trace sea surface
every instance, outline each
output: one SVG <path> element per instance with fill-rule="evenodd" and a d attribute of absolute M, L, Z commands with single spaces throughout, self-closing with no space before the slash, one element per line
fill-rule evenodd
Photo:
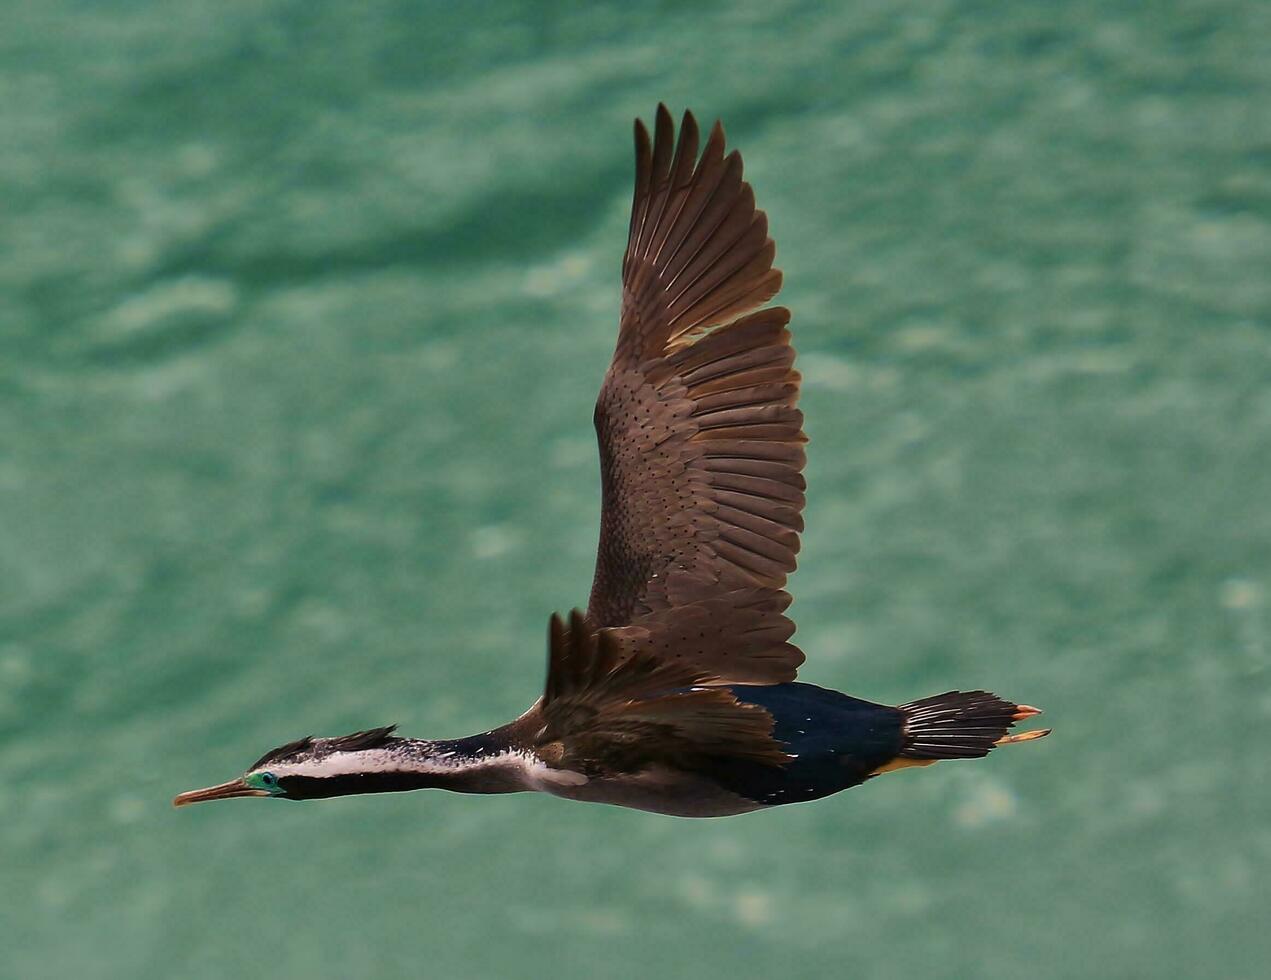
<path fill-rule="evenodd" d="M 1256 2 L 517 3 L 0 0 L 0 978 L 37 978 L 1011 978 L 1262 978 L 1271 957 L 1271 129 L 1271 4 Z M 484 730 L 519 713 L 541 689 L 547 615 L 586 603 L 600 501 L 590 409 L 615 338 L 631 172 L 630 125 L 661 101 L 725 123 L 780 247 L 810 433 L 807 523 L 793 609 L 809 681 L 886 702 L 978 686 L 1045 707 L 1051 738 L 979 761 L 904 772 L 819 803 L 705 822 L 527 796 L 472 798 L 433 792 L 299 804 L 250 800 L 173 811 L 173 793 L 229 778 L 274 744 L 397 721 L 408 735 L 444 737 Z"/>

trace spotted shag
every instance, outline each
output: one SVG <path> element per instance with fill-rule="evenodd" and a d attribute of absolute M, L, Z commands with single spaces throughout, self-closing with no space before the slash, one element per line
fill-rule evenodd
<path fill-rule="evenodd" d="M 793 644 L 786 579 L 795 568 L 804 501 L 804 434 L 787 308 L 766 305 L 782 285 L 766 220 L 717 121 L 699 154 L 699 126 L 686 111 L 677 138 L 670 114 L 659 105 L 652 139 L 642 122 L 635 123 L 635 189 L 622 276 L 622 308 L 616 348 L 595 406 L 603 505 L 596 569 L 587 609 L 549 620 L 546 690 L 521 717 L 483 734 L 451 740 L 404 739 L 389 726 L 333 738 L 306 737 L 266 753 L 239 779 L 176 796 L 175 805 L 247 796 L 301 800 L 429 788 L 484 794 L 531 791 L 682 816 L 723 816 L 824 797 L 895 769 L 987 755 L 995 746 L 1037 739 L 1048 731 L 1007 732 L 1038 709 L 981 691 L 951 692 L 888 707 L 794 680 L 805 655 Z"/>

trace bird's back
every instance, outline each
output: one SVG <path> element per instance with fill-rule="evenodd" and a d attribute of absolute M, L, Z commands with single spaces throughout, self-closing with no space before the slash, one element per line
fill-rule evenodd
<path fill-rule="evenodd" d="M 774 719 L 773 737 L 795 758 L 781 768 L 737 760 L 720 760 L 711 775 L 719 784 L 730 791 L 766 806 L 817 799 L 861 783 L 872 773 L 895 758 L 901 747 L 902 713 L 895 708 L 858 699 L 838 692 L 802 682 L 763 686 L 733 686 L 729 688 L 739 701 L 764 707 Z"/>
<path fill-rule="evenodd" d="M 735 685 L 727 688 L 740 703 L 763 707 L 774 720 L 773 737 L 792 758 L 779 766 L 726 754 L 699 762 L 690 769 L 656 762 L 638 770 L 601 773 L 576 785 L 557 784 L 535 787 L 565 798 L 612 804 L 680 816 L 720 816 L 820 798 L 860 783 L 896 757 L 900 749 L 902 714 L 898 709 L 869 702 L 809 684 L 791 683 L 775 685 Z"/>

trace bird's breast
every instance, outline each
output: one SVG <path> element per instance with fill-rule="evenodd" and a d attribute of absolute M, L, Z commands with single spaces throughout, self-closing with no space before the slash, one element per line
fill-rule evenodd
<path fill-rule="evenodd" d="M 542 791 L 567 799 L 620 806 L 669 815 L 685 817 L 712 817 L 734 815 L 763 808 L 762 804 L 739 795 L 700 775 L 663 766 L 651 766 L 637 773 L 593 777 L 581 783 L 568 784 L 560 782 L 547 783 L 541 786 Z"/>

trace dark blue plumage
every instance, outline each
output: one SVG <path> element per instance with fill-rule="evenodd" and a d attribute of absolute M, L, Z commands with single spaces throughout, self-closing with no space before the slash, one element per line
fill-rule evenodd
<path fill-rule="evenodd" d="M 784 766 L 776 767 L 738 760 L 720 760 L 709 776 L 728 790 L 767 806 L 818 799 L 861 783 L 876 769 L 894 760 L 901 752 L 903 715 L 897 708 L 876 704 L 810 684 L 790 683 L 766 686 L 733 686 L 729 688 L 740 701 L 764 707 L 774 717 L 774 736 L 795 759 Z"/>

